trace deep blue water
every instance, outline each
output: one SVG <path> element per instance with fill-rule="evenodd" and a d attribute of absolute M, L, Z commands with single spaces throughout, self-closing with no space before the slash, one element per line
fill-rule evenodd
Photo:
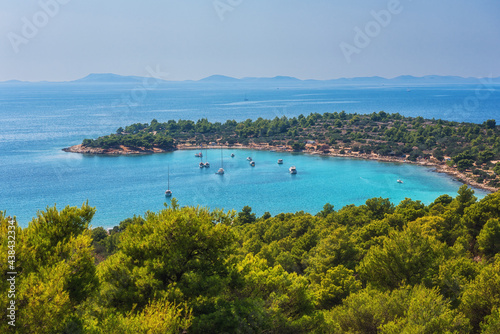
<path fill-rule="evenodd" d="M 119 85 L 36 84 L 32 85 L 2 84 L 0 88 L 0 182 L 2 186 L 0 209 L 16 216 L 24 227 L 38 210 L 57 203 L 58 207 L 80 204 L 87 200 L 98 209 L 93 224 L 109 227 L 130 216 L 163 208 L 168 165 L 171 170 L 171 188 L 182 205 L 199 205 L 238 210 L 249 204 L 258 215 L 268 211 L 273 214 L 303 210 L 316 214 L 327 201 L 339 208 L 347 204 L 360 204 L 372 197 L 387 197 L 396 203 L 408 196 L 428 203 L 444 192 L 454 195 L 460 184 L 444 175 L 435 173 L 424 167 L 356 160 L 263 152 L 235 151 L 236 157 L 231 159 L 228 151 L 223 152 L 226 174 L 222 177 L 214 174 L 220 162 L 220 152 L 209 151 L 212 170 L 199 170 L 193 151 L 187 151 L 141 157 L 95 157 L 61 152 L 62 148 L 81 143 L 82 139 L 112 133 L 119 127 L 138 122 L 148 122 L 155 117 L 159 122 L 178 118 L 195 120 L 205 117 L 212 121 L 256 119 L 345 110 L 349 113 L 398 112 L 404 115 L 481 123 L 489 118 L 499 119 L 500 89 L 482 88 L 478 85 L 421 87 L 284 87 L 268 86 L 264 87 L 232 86 L 217 87 L 197 84 L 170 84 L 154 90 L 144 90 L 141 86 Z M 293 163 L 300 172 L 293 177 L 286 170 Z M 250 154 L 258 164 L 252 169 L 245 158 Z M 283 167 L 276 164 L 278 157 L 285 160 Z M 477 195 L 481 198 L 485 193 L 478 190 Z M 395 183 L 401 177 L 405 184 Z"/>

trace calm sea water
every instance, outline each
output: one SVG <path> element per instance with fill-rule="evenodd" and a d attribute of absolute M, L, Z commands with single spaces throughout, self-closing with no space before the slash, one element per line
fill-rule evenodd
<path fill-rule="evenodd" d="M 195 120 L 205 117 L 212 121 L 255 119 L 338 111 L 369 113 L 375 111 L 398 112 L 407 116 L 422 116 L 480 123 L 499 116 L 500 94 L 498 89 L 478 91 L 478 86 L 402 87 L 275 87 L 255 88 L 232 86 L 218 87 L 192 84 L 170 85 L 154 90 L 144 90 L 138 85 L 84 85 L 68 84 L 30 85 L 2 84 L 0 88 L 0 182 L 2 189 L 0 196 L 0 210 L 6 210 L 8 215 L 16 215 L 24 227 L 39 209 L 56 204 L 61 208 L 67 205 L 80 205 L 86 200 L 98 209 L 92 224 L 110 228 L 131 215 L 162 209 L 169 165 L 171 189 L 181 205 L 197 205 L 238 210 L 249 204 L 257 214 L 303 211 L 317 213 L 327 201 L 339 208 L 347 204 L 361 204 L 371 197 L 389 197 L 395 204 L 407 197 L 429 203 L 443 193 L 454 195 L 460 184 L 448 177 L 417 166 L 274 152 L 223 151 L 225 176 L 214 175 L 220 163 L 220 151 L 209 150 L 208 154 L 212 169 L 200 169 L 192 151 L 179 151 L 165 154 L 145 156 L 97 157 L 61 152 L 62 148 L 81 143 L 82 139 L 108 134 L 123 126 L 136 122 L 148 122 L 154 118 L 163 121 L 182 118 Z M 290 176 L 287 168 L 292 165 L 298 166 L 299 174 Z M 246 156 L 252 156 L 257 165 L 253 168 L 249 166 Z M 280 166 L 275 161 L 282 157 L 286 163 Z M 404 179 L 404 184 L 395 183 L 397 179 Z M 476 191 L 480 198 L 486 192 Z M 231 152 L 235 153 L 235 158 L 229 158 Z"/>

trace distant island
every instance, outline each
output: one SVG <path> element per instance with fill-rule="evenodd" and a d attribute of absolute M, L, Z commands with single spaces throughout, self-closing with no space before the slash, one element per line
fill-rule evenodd
<path fill-rule="evenodd" d="M 110 73 L 92 73 L 82 78 L 70 81 L 58 82 L 50 82 L 46 81 L 38 82 L 33 82 L 14 80 L 0 82 L 0 84 L 69 84 L 128 84 L 132 85 L 143 84 L 147 80 L 154 79 L 156 85 L 181 84 L 183 83 L 188 84 L 192 83 L 199 84 L 226 84 L 230 85 L 237 84 L 279 84 L 280 86 L 309 85 L 330 85 L 334 86 L 339 85 L 350 85 L 411 86 L 434 85 L 483 85 L 487 87 L 500 84 L 500 77 L 490 78 L 463 77 L 455 76 L 428 75 L 420 77 L 416 77 L 411 75 L 403 75 L 392 78 L 386 78 L 378 76 L 366 77 L 340 78 L 322 80 L 314 79 L 303 79 L 287 76 L 263 77 L 250 77 L 238 78 L 222 75 L 213 75 L 197 80 L 193 80 L 175 81 L 169 80 L 167 75 L 162 73 L 158 73 L 151 69 L 150 75 L 146 77 L 138 76 L 128 76 Z"/>
<path fill-rule="evenodd" d="M 212 123 L 205 119 L 201 119 L 196 122 L 189 120 L 172 120 L 162 123 L 154 119 L 149 123 L 138 123 L 117 129 L 116 133 L 93 139 L 84 139 L 82 144 L 63 149 L 67 152 L 116 155 L 161 153 L 181 149 L 195 149 L 217 147 L 245 148 L 267 150 L 304 152 L 308 153 L 395 162 L 413 163 L 435 167 L 436 171 L 446 173 L 469 185 L 495 192 L 500 188 L 500 130 L 495 120 L 488 120 L 482 124 L 462 123 L 416 117 L 405 117 L 399 114 L 389 114 L 381 111 L 367 115 L 340 113 L 311 114 L 307 116 L 301 115 L 295 118 L 277 117 L 271 120 L 261 118 L 239 122 L 232 120 Z"/>

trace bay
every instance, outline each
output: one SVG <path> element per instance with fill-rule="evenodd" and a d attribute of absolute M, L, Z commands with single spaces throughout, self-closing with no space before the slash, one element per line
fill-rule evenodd
<path fill-rule="evenodd" d="M 214 175 L 220 159 L 218 151 L 208 151 L 213 168 L 199 170 L 193 151 L 179 151 L 166 154 L 146 156 L 96 157 L 61 152 L 62 148 L 80 143 L 85 138 L 93 138 L 113 132 L 119 127 L 136 122 L 165 121 L 179 118 L 196 120 L 203 117 L 213 121 L 256 119 L 340 111 L 344 110 L 349 113 L 398 112 L 406 116 L 415 116 L 481 123 L 488 119 L 497 118 L 500 99 L 498 88 L 477 95 L 477 86 L 401 87 L 256 87 L 219 87 L 211 85 L 175 84 L 152 90 L 129 85 L 21 84 L 1 84 L 0 89 L 0 183 L 2 187 L 0 198 L 0 210 L 7 210 L 7 215 L 16 215 L 23 227 L 40 210 L 49 205 L 80 205 L 86 200 L 98 209 L 93 225 L 111 227 L 123 219 L 149 210 L 156 211 L 163 207 L 168 165 L 171 170 L 171 188 L 181 205 L 197 205 L 239 210 L 245 205 L 250 205 L 257 214 L 303 211 L 317 213 L 327 201 L 338 208 L 348 204 L 362 204 L 370 197 L 387 197 L 396 203 L 407 197 L 429 203 L 443 193 L 454 195 L 460 184 L 445 175 L 417 166 L 297 154 L 237 150 L 235 159 L 229 158 L 229 151 L 224 151 L 226 175 Z M 293 164 L 299 169 L 298 175 L 290 175 L 286 169 Z M 250 154 L 258 164 L 252 169 L 245 158 Z M 278 157 L 285 160 L 283 167 L 276 164 Z M 477 190 L 478 197 L 484 196 L 486 192 Z M 396 179 L 404 179 L 404 184 L 395 183 Z M 486 98 L 473 100 L 476 95 Z"/>

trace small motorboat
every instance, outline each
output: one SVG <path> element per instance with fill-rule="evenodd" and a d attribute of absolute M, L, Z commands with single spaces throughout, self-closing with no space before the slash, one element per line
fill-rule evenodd
<path fill-rule="evenodd" d="M 216 173 L 216 174 L 223 175 L 224 173 L 224 169 L 223 168 L 219 168 L 217 172 Z"/>
<path fill-rule="evenodd" d="M 277 161 L 278 164 L 283 164 L 283 159 L 278 159 L 278 163 Z"/>
<path fill-rule="evenodd" d="M 233 159 L 235 157 L 234 153 L 232 153 L 231 156 Z"/>
<path fill-rule="evenodd" d="M 195 156 L 196 157 L 203 157 L 203 156 L 202 152 L 198 152 L 200 153 L 196 153 Z"/>
<path fill-rule="evenodd" d="M 403 183 L 403 181 L 399 179 L 398 178 L 397 183 Z"/>
<path fill-rule="evenodd" d="M 297 171 L 295 166 L 291 166 L 289 169 L 290 174 L 297 174 Z"/>
<path fill-rule="evenodd" d="M 252 161 L 250 162 L 250 166 L 255 167 L 255 163 L 256 162 Z"/>
<path fill-rule="evenodd" d="M 252 158 L 251 157 L 247 157 L 248 162 L 249 161 L 252 161 Z"/>

